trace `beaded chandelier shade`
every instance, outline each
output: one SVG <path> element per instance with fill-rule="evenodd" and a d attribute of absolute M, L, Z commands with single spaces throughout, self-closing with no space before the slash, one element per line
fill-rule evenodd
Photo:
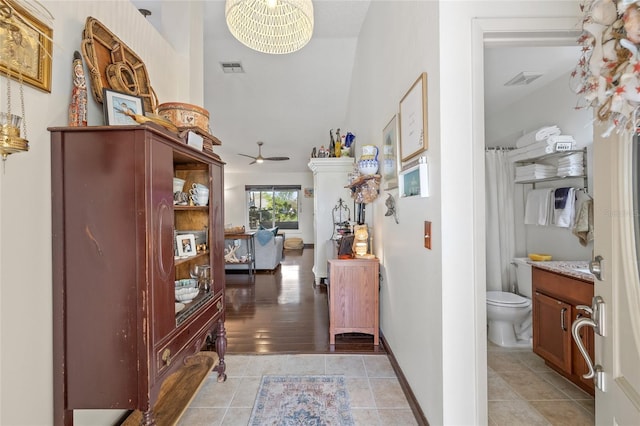
<path fill-rule="evenodd" d="M 314 26 L 313 7 L 311 0 L 227 0 L 225 11 L 226 21 L 229 29 L 235 38 L 245 45 L 260 52 L 272 54 L 285 54 L 294 52 L 305 46 L 311 38 Z"/>

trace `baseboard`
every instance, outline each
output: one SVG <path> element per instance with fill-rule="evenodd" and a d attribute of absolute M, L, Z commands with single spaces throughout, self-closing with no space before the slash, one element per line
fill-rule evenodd
<path fill-rule="evenodd" d="M 401 387 L 403 391 L 416 420 L 420 426 L 429 426 L 429 424 L 424 413 L 418 403 L 416 398 L 393 353 L 390 346 L 381 332 L 380 335 L 380 339 L 386 351 L 393 369 L 399 381 Z"/>

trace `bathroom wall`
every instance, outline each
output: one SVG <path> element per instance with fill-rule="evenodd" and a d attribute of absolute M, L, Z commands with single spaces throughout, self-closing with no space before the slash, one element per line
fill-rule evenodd
<path fill-rule="evenodd" d="M 589 186 L 592 187 L 592 160 L 590 150 L 593 138 L 590 124 L 592 120 L 592 110 L 575 110 L 577 96 L 569 88 L 569 69 L 566 74 L 520 102 L 511 105 L 495 114 L 485 117 L 486 146 L 515 146 L 515 138 L 523 132 L 528 132 L 546 125 L 557 124 L 562 130 L 563 134 L 572 134 L 579 145 L 587 147 L 587 166 Z M 586 247 L 580 245 L 577 238 L 571 233 L 570 229 L 551 226 L 524 225 L 524 205 L 527 193 L 533 185 L 516 184 L 515 202 L 516 222 L 516 256 L 524 256 L 531 252 L 551 254 L 555 260 L 582 260 L 591 258 L 593 242 Z M 569 186 L 582 187 L 585 182 L 581 179 L 569 179 L 537 184 L 536 188 Z"/>

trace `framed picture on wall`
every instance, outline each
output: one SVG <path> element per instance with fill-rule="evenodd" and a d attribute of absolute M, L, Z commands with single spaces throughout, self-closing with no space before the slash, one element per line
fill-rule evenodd
<path fill-rule="evenodd" d="M 15 80 L 21 80 L 25 83 L 46 92 L 51 92 L 52 68 L 52 46 L 53 34 L 52 29 L 14 1 L 7 4 L 2 2 L 2 16 L 0 28 L 0 44 L 2 48 L 2 54 L 0 54 L 0 73 L 4 76 L 9 76 Z"/>
<path fill-rule="evenodd" d="M 401 171 L 399 177 L 399 195 L 401 198 L 417 196 L 422 197 L 429 197 L 429 186 L 428 169 L 426 157 L 420 157 L 417 164 L 415 164 Z"/>
<path fill-rule="evenodd" d="M 401 161 L 406 161 L 416 156 L 428 148 L 427 133 L 427 73 L 422 73 L 401 100 L 399 106 L 400 123 L 399 128 L 400 149 Z"/>
<path fill-rule="evenodd" d="M 388 123 L 383 130 L 382 159 L 382 176 L 384 184 L 384 189 L 389 190 L 398 187 L 398 181 L 397 172 L 399 169 L 399 164 L 397 152 L 398 146 L 397 113 L 392 118 Z"/>

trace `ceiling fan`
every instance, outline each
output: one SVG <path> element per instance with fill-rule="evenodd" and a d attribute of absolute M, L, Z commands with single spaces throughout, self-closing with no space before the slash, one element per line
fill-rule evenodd
<path fill-rule="evenodd" d="M 263 144 L 263 142 L 258 140 L 257 144 L 259 148 L 259 151 L 258 156 L 252 156 L 244 154 L 237 154 L 239 155 L 251 158 L 255 160 L 248 164 L 252 164 L 256 163 L 260 164 L 266 161 L 282 161 L 291 159 L 288 157 L 263 157 L 261 154 L 261 148 Z"/>

